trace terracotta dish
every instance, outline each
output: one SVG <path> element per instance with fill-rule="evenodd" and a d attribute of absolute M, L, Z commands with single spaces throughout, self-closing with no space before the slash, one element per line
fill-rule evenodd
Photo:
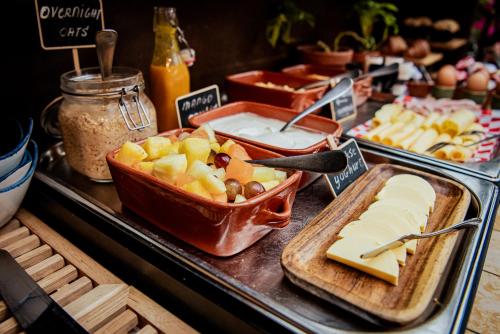
<path fill-rule="evenodd" d="M 152 223 L 182 240 L 208 253 L 218 256 L 229 256 L 237 253 L 245 249 L 274 229 L 286 227 L 290 222 L 291 210 L 302 172 L 298 171 L 289 171 L 287 179 L 276 187 L 241 203 L 224 203 L 210 200 L 183 190 L 119 162 L 114 158 L 119 148 L 107 154 L 106 158 L 120 199 L 122 204 Z M 282 156 L 278 154 L 247 143 L 234 140 L 246 149 L 249 155 L 255 159 L 262 159 Z M 191 132 L 193 129 L 177 129 L 158 134 L 162 136 L 177 135 L 183 132 Z M 218 142 L 223 142 L 229 138 L 217 135 Z"/>
<path fill-rule="evenodd" d="M 282 89 L 257 86 L 257 83 L 269 83 L 282 86 L 286 85 L 292 88 L 297 88 L 309 83 L 315 82 L 315 80 L 300 78 L 282 73 L 263 71 L 252 71 L 231 75 L 226 77 L 227 85 L 227 90 L 230 101 L 252 101 L 264 103 L 287 108 L 291 108 L 298 111 L 302 111 L 317 100 L 322 97 L 327 87 L 323 87 L 300 91 L 290 91 Z"/>

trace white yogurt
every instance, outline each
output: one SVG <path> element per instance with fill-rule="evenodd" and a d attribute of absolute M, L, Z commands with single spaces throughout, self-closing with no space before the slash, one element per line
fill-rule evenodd
<path fill-rule="evenodd" d="M 309 131 L 293 126 L 282 132 L 279 131 L 286 122 L 271 118 L 263 117 L 253 113 L 245 112 L 224 117 L 208 122 L 208 125 L 217 131 L 248 139 L 277 147 L 289 149 L 303 149 L 319 142 L 326 138 L 326 134 Z"/>

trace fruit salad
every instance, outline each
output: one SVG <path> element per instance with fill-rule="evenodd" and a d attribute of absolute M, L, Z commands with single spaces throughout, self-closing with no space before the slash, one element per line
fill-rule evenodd
<path fill-rule="evenodd" d="M 208 199 L 226 203 L 239 203 L 258 195 L 277 186 L 287 178 L 287 172 L 269 167 L 253 165 L 245 161 L 251 159 L 244 147 L 236 143 L 232 140 L 228 140 L 221 144 L 217 141 L 214 131 L 207 124 L 190 133 L 182 133 L 178 136 L 172 135 L 167 137 L 155 136 L 147 138 L 141 145 L 128 141 L 123 144 L 115 156 L 115 159 L 122 163 L 177 187 Z"/>

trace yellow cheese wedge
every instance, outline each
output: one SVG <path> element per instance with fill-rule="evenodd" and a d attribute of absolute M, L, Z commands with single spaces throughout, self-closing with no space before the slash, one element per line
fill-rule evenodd
<path fill-rule="evenodd" d="M 381 207 L 387 208 L 388 210 L 392 210 L 392 208 L 400 208 L 408 212 L 413 216 L 413 220 L 417 221 L 422 233 L 425 230 L 427 223 L 428 218 L 426 209 L 420 207 L 409 201 L 404 199 L 393 198 L 391 199 L 384 199 L 377 201 L 370 205 L 370 208 Z"/>
<path fill-rule="evenodd" d="M 412 174 L 400 174 L 394 176 L 390 178 L 386 181 L 386 185 L 395 185 L 397 184 L 407 186 L 416 189 L 429 199 L 433 204 L 436 199 L 436 195 L 435 191 L 430 183 L 423 178 Z"/>
<path fill-rule="evenodd" d="M 428 212 L 432 211 L 434 206 L 434 202 L 423 194 L 418 190 L 410 187 L 406 185 L 396 184 L 392 184 L 390 185 L 386 185 L 376 196 L 376 200 L 395 198 L 399 198 L 408 200 L 423 208 Z"/>
<path fill-rule="evenodd" d="M 407 218 L 401 216 L 394 212 L 390 211 L 383 207 L 381 208 L 370 208 L 362 214 L 359 218 L 359 220 L 369 223 L 377 222 L 382 223 L 395 229 L 400 236 L 412 233 L 420 234 L 420 227 L 407 220 Z M 409 254 L 414 254 L 417 246 L 417 240 L 412 240 L 404 244 Z"/>
<path fill-rule="evenodd" d="M 391 228 L 385 224 L 377 223 L 368 223 L 361 221 L 355 221 L 348 224 L 339 232 L 338 237 L 342 238 L 351 236 L 356 237 L 366 237 L 374 240 L 380 243 L 386 243 L 401 237 L 401 235 L 397 233 L 395 229 Z M 402 247 L 395 248 L 391 250 L 396 257 L 399 264 L 404 266 L 406 259 L 406 250 L 405 246 L 400 246 Z"/>
<path fill-rule="evenodd" d="M 326 256 L 329 258 L 357 269 L 384 280 L 394 285 L 398 285 L 399 269 L 397 260 L 393 252 L 388 251 L 381 254 L 376 257 L 367 259 L 361 259 L 360 255 L 381 245 L 373 239 L 360 237 L 349 236 L 345 238 L 338 240 L 327 249 Z"/>

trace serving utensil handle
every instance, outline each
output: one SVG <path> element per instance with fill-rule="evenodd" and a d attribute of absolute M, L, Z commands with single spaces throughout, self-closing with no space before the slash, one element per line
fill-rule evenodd
<path fill-rule="evenodd" d="M 309 114 L 329 103 L 341 96 L 351 88 L 353 84 L 353 80 L 350 78 L 344 78 L 332 89 L 326 93 L 323 97 L 294 117 L 283 126 L 279 131 L 282 132 Z"/>

